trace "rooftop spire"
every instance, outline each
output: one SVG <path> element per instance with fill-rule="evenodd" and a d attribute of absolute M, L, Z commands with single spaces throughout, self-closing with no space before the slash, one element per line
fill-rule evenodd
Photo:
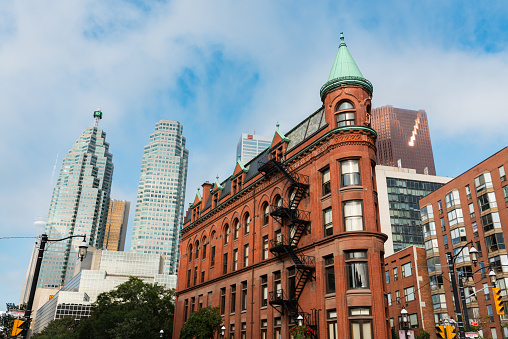
<path fill-rule="evenodd" d="M 341 85 L 359 85 L 365 88 L 368 92 L 372 93 L 373 89 L 372 85 L 368 80 L 364 78 L 362 74 L 350 53 L 344 41 L 343 33 L 341 31 L 340 40 L 341 40 L 336 57 L 329 75 L 328 81 L 322 86 L 320 93 L 322 100 L 328 91 Z"/>

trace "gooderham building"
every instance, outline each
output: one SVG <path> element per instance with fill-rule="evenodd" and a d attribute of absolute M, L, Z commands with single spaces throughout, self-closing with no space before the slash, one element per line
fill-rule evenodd
<path fill-rule="evenodd" d="M 298 318 L 314 331 L 313 338 L 388 338 L 389 329 L 384 292 L 383 251 L 387 236 L 380 232 L 375 172 L 376 154 L 376 132 L 370 126 L 372 84 L 362 76 L 341 35 L 341 42 L 328 80 L 320 90 L 322 106 L 285 135 L 277 127 L 270 147 L 245 165 L 239 159 L 231 176 L 223 181 L 205 182 L 188 210 L 182 232 L 173 337 L 177 338 L 183 325 L 191 313 L 207 306 L 220 307 L 226 338 L 290 338 L 289 329 L 298 324 Z"/>

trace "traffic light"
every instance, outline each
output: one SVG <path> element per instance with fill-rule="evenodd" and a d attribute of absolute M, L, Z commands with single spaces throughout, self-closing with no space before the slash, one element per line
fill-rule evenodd
<path fill-rule="evenodd" d="M 452 326 L 447 326 L 446 329 L 446 339 L 452 339 L 456 338 L 457 334 L 457 332 L 456 327 Z"/>
<path fill-rule="evenodd" d="M 445 328 L 444 326 L 436 326 L 437 335 L 438 339 L 447 339 L 446 337 Z"/>
<path fill-rule="evenodd" d="M 11 336 L 14 337 L 19 335 L 23 332 L 24 328 L 23 325 L 25 322 L 25 321 L 17 319 L 15 319 L 14 322 L 12 331 Z"/>
<path fill-rule="evenodd" d="M 501 292 L 499 288 L 492 288 L 495 303 L 496 311 L 498 315 L 504 315 L 504 307 L 502 299 Z"/>

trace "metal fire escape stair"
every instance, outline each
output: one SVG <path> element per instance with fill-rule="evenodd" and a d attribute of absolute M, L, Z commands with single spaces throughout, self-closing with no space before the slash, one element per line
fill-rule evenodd
<path fill-rule="evenodd" d="M 277 172 L 282 173 L 290 183 L 289 190 L 291 193 L 287 204 L 281 199 L 278 205 L 272 205 L 270 209 L 270 215 L 283 226 L 287 224 L 290 228 L 289 232 L 290 236 L 286 237 L 280 234 L 270 242 L 270 251 L 281 260 L 283 256 L 288 255 L 294 263 L 297 271 L 296 282 L 294 290 L 289 297 L 282 289 L 270 293 L 269 304 L 276 309 L 283 315 L 287 313 L 296 324 L 298 315 L 302 315 L 304 319 L 304 324 L 310 327 L 314 330 L 314 337 L 317 338 L 318 313 L 314 308 L 311 313 L 304 312 L 300 306 L 298 301 L 307 282 L 312 278 L 315 271 L 315 258 L 301 254 L 296 253 L 297 246 L 302 236 L 310 232 L 310 212 L 299 210 L 298 207 L 300 203 L 308 194 L 309 182 L 309 177 L 287 169 L 283 164 L 282 159 L 271 159 L 264 163 L 260 164 L 259 171 L 264 173 L 266 178 Z"/>

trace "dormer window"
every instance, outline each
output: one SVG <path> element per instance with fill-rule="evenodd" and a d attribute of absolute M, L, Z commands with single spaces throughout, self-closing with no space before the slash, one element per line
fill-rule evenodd
<path fill-rule="evenodd" d="M 219 194 L 218 192 L 214 194 L 213 199 L 213 208 L 217 207 L 218 205 L 219 198 Z"/>
<path fill-rule="evenodd" d="M 341 101 L 336 107 L 335 113 L 336 112 L 337 127 L 341 127 L 345 126 L 354 125 L 355 123 L 355 113 L 353 104 L 349 101 Z"/>

